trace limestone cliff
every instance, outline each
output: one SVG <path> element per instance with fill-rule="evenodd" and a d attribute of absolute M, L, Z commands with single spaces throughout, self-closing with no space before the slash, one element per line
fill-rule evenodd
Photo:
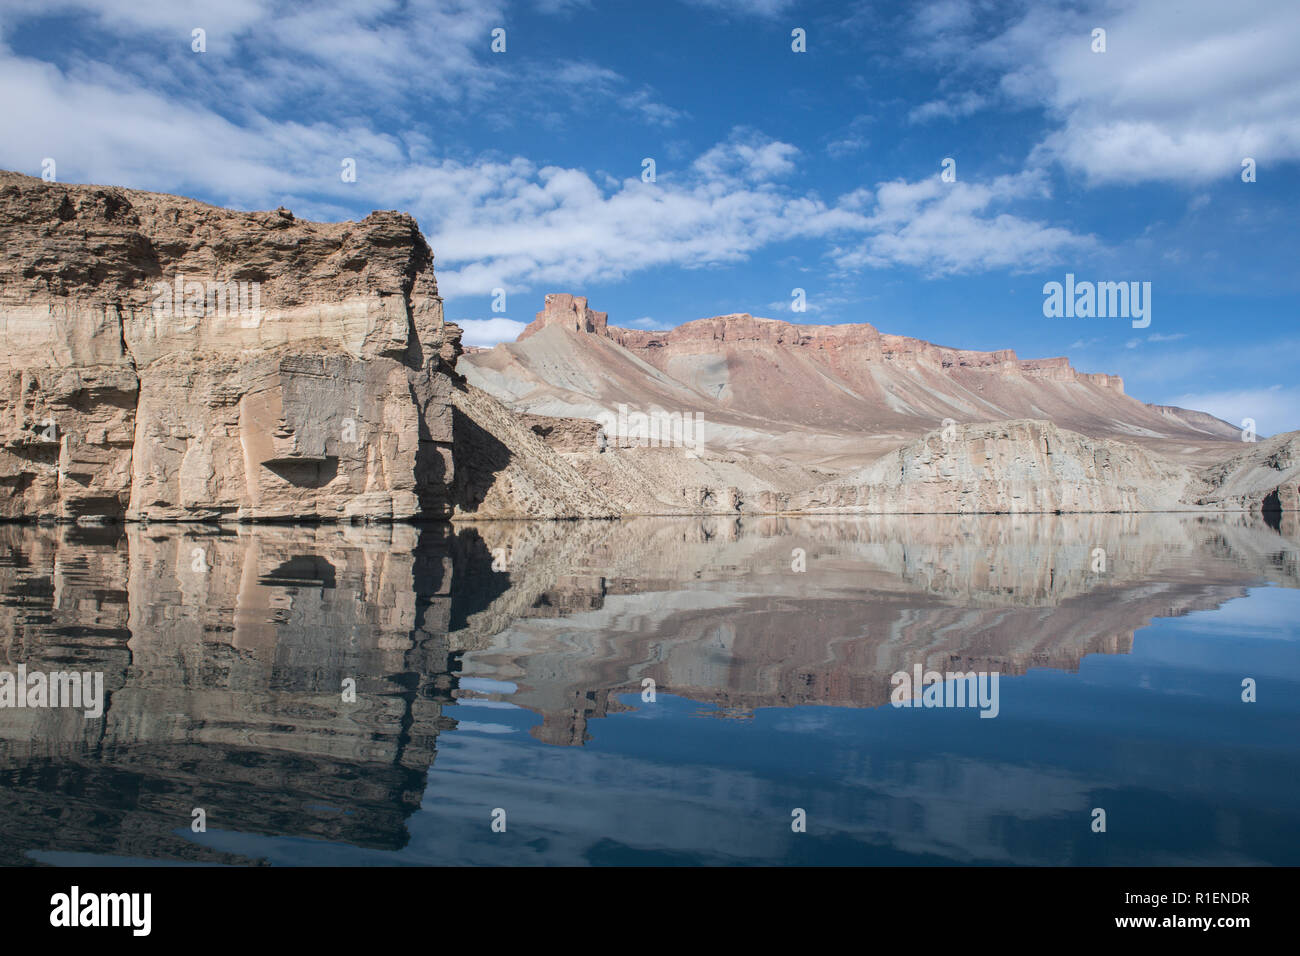
<path fill-rule="evenodd" d="M 1161 460 L 1133 444 L 1088 438 L 1043 421 L 1024 420 L 989 424 L 953 426 L 932 432 L 858 472 L 791 499 L 790 510 L 815 512 L 968 514 L 973 513 L 1124 512 L 1179 510 L 1180 500 L 1194 480 L 1190 470 Z"/>
<path fill-rule="evenodd" d="M 326 224 L 297 220 L 290 211 L 238 212 L 175 196 L 110 187 L 50 183 L 13 173 L 0 176 L 0 492 L 0 517 L 144 519 L 395 519 L 450 516 L 457 508 L 452 393 L 464 385 L 453 368 L 460 352 L 458 327 L 445 322 L 428 246 L 411 215 L 376 211 L 360 221 Z M 584 503 L 564 500 L 564 486 L 535 488 L 542 512 L 588 513 Z M 520 453 L 551 455 L 541 443 Z"/>

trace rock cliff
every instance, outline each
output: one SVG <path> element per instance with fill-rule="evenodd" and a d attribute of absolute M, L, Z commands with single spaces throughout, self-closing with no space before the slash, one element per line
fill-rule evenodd
<path fill-rule="evenodd" d="M 444 320 L 429 248 L 411 215 L 376 211 L 359 222 L 324 224 L 297 220 L 290 211 L 238 212 L 175 196 L 110 187 L 58 184 L 0 171 L 0 482 L 0 517 L 143 519 L 400 519 L 474 512 L 457 502 L 453 393 L 465 387 L 455 371 L 461 330 Z M 561 484 L 532 489 L 541 514 L 590 514 L 587 504 L 564 496 L 581 479 L 540 443 L 514 453 L 542 455 Z"/>
<path fill-rule="evenodd" d="M 1088 512 L 1131 512 L 1176 510 L 1193 477 L 1188 469 L 1164 462 L 1132 444 L 1087 438 L 1044 421 L 1027 420 L 987 424 L 952 426 L 931 433 L 858 472 L 791 499 L 789 510 L 888 514 L 911 513 L 942 514 Z"/>
<path fill-rule="evenodd" d="M 1300 433 L 1289 432 L 1255 443 L 1244 444 L 1242 454 L 1207 470 L 1199 476 L 1200 481 L 1189 496 L 1191 503 L 1226 510 L 1258 511 L 1267 515 L 1300 510 Z"/>

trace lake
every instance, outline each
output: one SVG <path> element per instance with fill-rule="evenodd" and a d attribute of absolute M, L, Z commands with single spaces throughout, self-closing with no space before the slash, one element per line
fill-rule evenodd
<path fill-rule="evenodd" d="M 894 516 L 855 518 L 649 518 L 618 521 L 351 526 L 0 526 L 0 672 L 100 677 L 102 698 L 80 708 L 35 695 L 14 676 L 0 702 L 0 862 L 5 864 L 188 863 L 306 865 L 867 864 L 1300 865 L 1300 529 L 1289 513 L 1280 524 L 1240 515 Z"/>

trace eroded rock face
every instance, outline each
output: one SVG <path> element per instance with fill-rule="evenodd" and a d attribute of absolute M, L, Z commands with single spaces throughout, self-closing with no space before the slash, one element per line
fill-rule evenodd
<path fill-rule="evenodd" d="M 287 209 L 243 214 L 179 197 L 110 187 L 62 185 L 0 171 L 0 437 L 0 517 L 171 519 L 217 518 L 402 518 L 452 513 L 452 390 L 460 329 L 444 322 L 429 249 L 412 216 L 377 211 L 359 222 L 325 224 L 297 221 Z"/>
<path fill-rule="evenodd" d="M 610 331 L 622 331 L 616 329 L 607 331 L 607 313 L 594 311 L 589 308 L 587 297 L 563 293 L 554 293 L 545 295 L 543 310 L 537 313 L 533 322 L 529 324 L 519 336 L 520 341 L 547 327 L 556 326 L 569 329 L 573 331 L 608 335 Z"/>
<path fill-rule="evenodd" d="M 1241 455 L 1205 471 L 1200 477 L 1201 481 L 1189 498 L 1193 503 L 1226 510 L 1243 510 L 1261 512 L 1267 514 L 1300 510 L 1300 433 L 1290 431 L 1256 443 L 1244 443 Z"/>
<path fill-rule="evenodd" d="M 1027 420 L 988 424 L 952 426 L 931 433 L 858 472 L 791 499 L 790 510 L 888 514 L 924 513 L 941 514 L 1088 512 L 1131 512 L 1175 510 L 1194 477 L 1188 469 L 1168 464 L 1132 444 L 1087 438 L 1044 421 Z"/>

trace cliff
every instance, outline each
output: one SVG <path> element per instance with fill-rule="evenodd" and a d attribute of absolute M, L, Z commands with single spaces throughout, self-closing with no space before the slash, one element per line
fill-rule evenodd
<path fill-rule="evenodd" d="M 811 512 L 968 514 L 973 513 L 1128 512 L 1179 510 L 1181 498 L 1194 479 L 1189 470 L 1152 457 L 1135 445 L 1087 438 L 1042 421 L 1025 421 L 956 426 L 929 434 L 860 471 L 791 499 L 789 510 Z"/>
<path fill-rule="evenodd" d="M 58 184 L 0 171 L 0 475 L 0 517 L 144 519 L 398 519 L 478 513 L 457 501 L 453 392 L 465 388 L 455 370 L 461 330 L 444 320 L 429 248 L 411 215 L 376 211 L 361 221 L 327 224 L 299 221 L 287 210 L 241 213 L 174 196 L 110 187 Z M 591 513 L 582 502 L 569 501 L 563 483 L 535 489 L 542 513 Z M 543 455 L 558 475 L 567 466 L 541 445 L 506 452 Z"/>
<path fill-rule="evenodd" d="M 1199 476 L 1200 481 L 1189 496 L 1191 502 L 1217 509 L 1259 511 L 1269 515 L 1286 511 L 1300 511 L 1300 432 L 1289 432 L 1255 443 L 1243 444 L 1243 453 L 1207 470 Z"/>

